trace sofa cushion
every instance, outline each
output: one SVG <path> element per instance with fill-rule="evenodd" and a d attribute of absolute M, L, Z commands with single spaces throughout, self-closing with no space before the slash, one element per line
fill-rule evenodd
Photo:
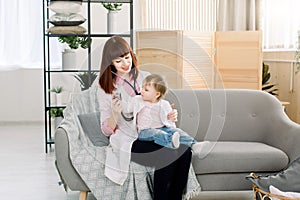
<path fill-rule="evenodd" d="M 106 146 L 109 144 L 109 140 L 108 137 L 103 134 L 101 129 L 100 122 L 100 112 L 93 112 L 95 113 L 91 113 L 78 115 L 79 120 L 81 124 L 83 130 L 90 140 L 94 146 Z"/>
<path fill-rule="evenodd" d="M 272 171 L 276 172 L 281 170 L 287 166 L 289 161 L 288 156 L 281 150 L 265 144 L 256 142 L 232 142 L 220 141 L 218 142 L 211 142 L 211 147 L 204 149 L 202 153 L 208 152 L 206 156 L 201 159 L 196 155 L 193 156 L 193 163 L 194 169 L 196 174 L 225 173 L 229 173 L 236 172 L 234 173 L 245 172 L 266 172 L 264 171 L 272 172 Z"/>

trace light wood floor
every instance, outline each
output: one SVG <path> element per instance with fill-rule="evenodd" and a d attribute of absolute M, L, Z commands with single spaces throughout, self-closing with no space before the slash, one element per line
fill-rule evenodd
<path fill-rule="evenodd" d="M 52 148 L 50 153 L 46 154 L 44 148 L 44 133 L 43 125 L 0 125 L 0 199 L 7 200 L 79 200 L 79 193 L 70 191 L 66 193 L 63 187 L 58 185 L 59 177 L 54 165 L 54 145 Z M 91 200 L 96 200 L 93 196 L 89 194 L 88 199 Z"/>
<path fill-rule="evenodd" d="M 63 187 L 58 184 L 60 180 L 54 165 L 54 145 L 48 154 L 45 153 L 44 144 L 44 130 L 43 125 L 0 125 L 0 199 L 3 200 L 79 200 L 79 192 L 68 191 L 66 194 Z M 249 200 L 253 199 L 251 192 L 243 194 L 245 198 L 238 197 L 229 194 L 226 199 L 222 194 L 218 195 L 215 191 L 212 196 L 209 191 L 205 197 L 205 195 L 201 198 L 196 197 L 192 199 L 203 200 Z M 87 200 L 96 200 L 90 192 Z"/>

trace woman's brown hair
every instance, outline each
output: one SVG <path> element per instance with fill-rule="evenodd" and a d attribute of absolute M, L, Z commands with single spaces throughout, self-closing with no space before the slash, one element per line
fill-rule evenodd
<path fill-rule="evenodd" d="M 136 76 L 138 76 L 137 63 L 136 57 L 135 56 L 130 46 L 127 42 L 126 40 L 119 36 L 113 36 L 106 42 L 103 49 L 101 66 L 100 67 L 100 73 L 99 84 L 100 86 L 106 93 L 111 94 L 115 88 L 114 86 L 115 76 L 117 76 L 111 72 L 117 73 L 117 69 L 113 66 L 112 61 L 113 60 L 119 57 L 122 57 L 129 53 L 131 54 L 132 60 L 132 69 L 130 73 L 136 73 Z"/>

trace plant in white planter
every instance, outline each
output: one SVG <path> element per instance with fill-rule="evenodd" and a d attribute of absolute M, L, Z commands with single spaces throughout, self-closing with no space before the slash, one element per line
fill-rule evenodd
<path fill-rule="evenodd" d="M 65 69 L 74 69 L 76 64 L 75 49 L 77 49 L 80 47 L 84 49 L 88 48 L 89 46 L 89 41 L 92 42 L 92 39 L 89 40 L 87 36 L 79 37 L 81 36 L 72 35 L 68 36 L 60 36 L 58 37 L 58 41 L 64 44 L 68 44 L 68 48 L 65 48 L 62 53 L 62 68 Z"/>
<path fill-rule="evenodd" d="M 81 91 L 83 91 L 89 89 L 89 88 L 95 80 L 97 77 L 97 73 L 95 72 L 84 72 L 82 73 L 78 73 L 74 75 L 75 79 L 79 81 L 81 89 Z"/>
<path fill-rule="evenodd" d="M 61 86 L 57 86 L 52 88 L 51 88 L 50 92 L 54 93 L 55 94 L 54 103 L 55 104 L 59 106 L 60 105 L 62 105 L 62 97 L 63 87 Z"/>
<path fill-rule="evenodd" d="M 117 20 L 116 18 L 118 13 L 122 8 L 122 3 L 102 3 L 103 6 L 108 10 L 107 17 L 107 32 L 110 34 L 116 33 L 117 25 Z"/>
<path fill-rule="evenodd" d="M 120 11 L 122 7 L 122 3 L 102 3 L 102 4 L 107 10 L 112 11 Z"/>
<path fill-rule="evenodd" d="M 62 117 L 63 119 L 64 115 L 63 117 L 63 112 L 64 108 L 50 108 L 50 116 L 53 118 L 58 117 Z"/>
<path fill-rule="evenodd" d="M 57 128 L 61 122 L 64 116 L 63 117 L 63 112 L 64 108 L 50 108 L 49 113 L 52 119 L 53 117 L 54 121 L 54 127 Z"/>

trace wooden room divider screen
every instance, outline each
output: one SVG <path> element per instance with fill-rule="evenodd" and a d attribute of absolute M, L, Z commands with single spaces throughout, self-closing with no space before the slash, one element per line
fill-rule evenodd
<path fill-rule="evenodd" d="M 218 32 L 208 32 L 208 33 L 188 31 L 140 31 L 136 33 L 136 51 L 138 60 L 141 68 L 152 73 L 158 73 L 165 76 L 169 84 L 170 88 L 230 88 L 261 89 L 262 48 L 260 31 L 240 31 Z"/>

